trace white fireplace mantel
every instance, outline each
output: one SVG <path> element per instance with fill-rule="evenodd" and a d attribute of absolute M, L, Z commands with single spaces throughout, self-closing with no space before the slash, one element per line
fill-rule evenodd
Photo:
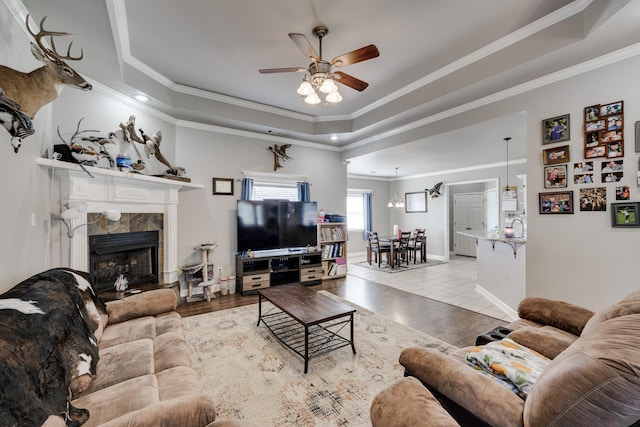
<path fill-rule="evenodd" d="M 93 167 L 86 167 L 91 176 L 76 164 L 48 159 L 38 158 L 37 164 L 52 169 L 55 179 L 59 180 L 60 200 L 60 207 L 70 201 L 83 200 L 87 202 L 89 212 L 101 212 L 111 208 L 126 213 L 163 213 L 164 245 L 163 269 L 162 276 L 165 283 L 172 283 L 178 280 L 179 269 L 177 263 L 177 219 L 178 191 L 204 189 L 203 185 L 180 181 Z M 68 254 L 68 267 L 84 271 L 89 271 L 89 260 L 87 227 L 78 227 L 73 238 L 66 237 L 66 227 L 61 227 L 61 254 Z M 87 214 L 83 213 L 80 218 L 70 221 L 71 228 L 87 223 Z"/>

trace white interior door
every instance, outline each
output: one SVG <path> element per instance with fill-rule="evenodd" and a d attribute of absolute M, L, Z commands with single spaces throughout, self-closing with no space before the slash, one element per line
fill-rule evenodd
<path fill-rule="evenodd" d="M 486 219 L 485 218 L 486 225 L 486 230 L 491 230 L 497 227 L 499 228 L 500 215 L 499 214 L 499 201 L 497 193 L 497 190 L 494 188 L 485 191 L 485 199 Z"/>
<path fill-rule="evenodd" d="M 484 193 L 462 193 L 454 195 L 454 254 L 476 257 L 476 249 L 475 238 L 460 235 L 458 231 L 473 232 L 484 232 L 485 228 L 485 200 Z"/>

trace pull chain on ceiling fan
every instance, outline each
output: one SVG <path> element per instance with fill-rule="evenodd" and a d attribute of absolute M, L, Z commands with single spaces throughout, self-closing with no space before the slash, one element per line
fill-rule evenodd
<path fill-rule="evenodd" d="M 313 61 L 307 68 L 299 67 L 260 69 L 259 72 L 263 74 L 289 72 L 306 72 L 305 76 L 297 91 L 300 95 L 305 97 L 305 102 L 312 104 L 317 104 L 321 102 L 316 90 L 327 94 L 326 101 L 331 103 L 340 102 L 342 98 L 335 83 L 335 81 L 358 91 L 362 91 L 368 87 L 367 83 L 341 71 L 333 71 L 337 67 L 341 67 L 374 58 L 379 56 L 379 52 L 376 46 L 372 44 L 356 50 L 337 56 L 329 62 L 322 59 L 322 41 L 328 34 L 328 28 L 324 26 L 317 26 L 312 31 L 313 35 L 319 39 L 319 55 L 304 35 L 299 33 L 288 33 L 291 39 L 307 58 Z"/>

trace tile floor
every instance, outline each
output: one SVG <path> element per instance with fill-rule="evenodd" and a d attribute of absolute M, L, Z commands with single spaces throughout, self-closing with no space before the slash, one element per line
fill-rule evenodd
<path fill-rule="evenodd" d="M 477 279 L 476 259 L 471 257 L 453 256 L 449 262 L 425 268 L 412 270 L 401 273 L 386 273 L 355 265 L 354 263 L 366 260 L 366 255 L 357 255 L 349 258 L 348 274 L 373 281 L 419 295 L 477 312 L 506 321 L 514 320 L 475 290 Z"/>

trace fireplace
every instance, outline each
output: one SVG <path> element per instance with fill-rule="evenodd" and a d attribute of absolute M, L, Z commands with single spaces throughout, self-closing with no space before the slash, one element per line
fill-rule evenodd
<path fill-rule="evenodd" d="M 82 200 L 87 202 L 87 213 L 81 213 L 79 218 L 69 221 L 71 227 L 76 229 L 75 238 L 68 238 L 66 228 L 58 221 L 51 223 L 58 228 L 59 238 L 59 249 L 53 252 L 61 257 L 55 263 L 83 271 L 90 271 L 90 266 L 88 237 L 97 234 L 113 234 L 127 232 L 136 232 L 157 230 L 159 235 L 158 254 L 158 282 L 165 284 L 177 283 L 179 279 L 177 222 L 179 198 L 179 192 L 200 189 L 204 189 L 204 185 L 137 174 L 126 173 L 98 168 L 91 168 L 91 176 L 76 164 L 37 158 L 37 163 L 54 171 L 59 189 L 59 203 L 61 207 L 70 201 Z M 113 223 L 103 220 L 96 224 L 84 226 L 96 219 L 95 215 L 107 209 L 116 209 L 123 213 L 121 220 Z M 113 286 L 114 279 L 108 286 Z"/>
<path fill-rule="evenodd" d="M 89 235 L 89 260 L 90 274 L 96 290 L 100 291 L 112 288 L 119 274 L 125 274 L 130 285 L 138 283 L 158 283 L 158 265 L 159 231 L 145 231 Z"/>

